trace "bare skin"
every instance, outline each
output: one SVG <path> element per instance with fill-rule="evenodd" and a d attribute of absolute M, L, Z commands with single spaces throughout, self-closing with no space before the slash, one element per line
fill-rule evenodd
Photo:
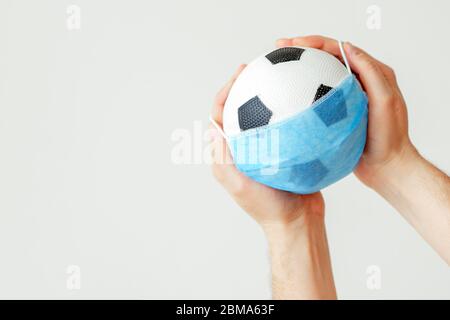
<path fill-rule="evenodd" d="M 409 138 L 406 106 L 392 69 L 351 44 L 346 42 L 344 49 L 351 68 L 357 75 L 369 98 L 369 119 L 367 144 L 355 174 L 364 184 L 378 193 L 400 212 L 404 217 L 441 256 L 446 262 L 450 264 L 450 180 L 448 176 L 433 166 L 419 154 Z M 274 299 L 336 299 L 336 291 L 333 278 L 324 222 L 324 201 L 320 192 L 310 195 L 298 195 L 273 189 L 253 181 L 238 171 L 232 163 L 232 158 L 224 139 L 215 128 L 211 127 L 213 139 L 212 146 L 213 161 L 212 170 L 215 177 L 231 195 L 235 201 L 260 224 L 269 242 L 272 272 L 272 293 Z M 277 40 L 277 47 L 292 46 L 301 46 L 319 48 L 340 58 L 340 51 L 336 40 L 319 36 L 309 36 Z M 229 91 L 234 81 L 245 66 L 243 64 L 216 97 L 211 116 L 218 124 L 222 126 L 222 112 Z"/>

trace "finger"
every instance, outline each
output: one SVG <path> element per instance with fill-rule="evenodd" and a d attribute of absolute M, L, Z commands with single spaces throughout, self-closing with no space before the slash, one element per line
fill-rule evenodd
<path fill-rule="evenodd" d="M 370 98 L 374 99 L 389 96 L 392 92 L 391 84 L 389 83 L 387 75 L 383 71 L 383 67 L 380 62 L 362 50 L 348 43 L 343 46 L 350 65 L 350 66 L 359 76 Z M 326 51 L 334 55 L 343 58 L 337 40 L 331 38 L 320 36 L 306 36 L 292 39 L 292 44 L 298 46 L 306 46 Z"/>
<path fill-rule="evenodd" d="M 307 36 L 297 37 L 290 39 L 279 39 L 277 42 L 277 46 L 281 47 L 286 46 L 297 46 L 314 48 L 318 49 L 323 50 L 337 57 L 341 57 L 339 46 L 337 40 L 330 38 L 322 36 L 316 35 Z"/>
<path fill-rule="evenodd" d="M 341 62 L 344 63 L 344 60 L 341 53 L 338 42 L 337 40 L 332 38 L 316 35 L 307 36 L 297 37 L 290 39 L 290 42 L 286 41 L 278 41 L 276 45 L 282 45 L 288 43 L 292 46 L 306 47 L 313 48 L 325 51 L 340 59 Z"/>
<path fill-rule="evenodd" d="M 237 169 L 234 165 L 233 158 L 227 144 L 225 139 L 216 127 L 210 124 L 211 137 L 213 138 L 211 151 L 212 153 L 212 163 L 211 168 L 216 179 L 230 192 L 236 189 L 242 178 L 242 174 Z M 230 90 L 235 81 L 246 65 L 240 65 L 229 81 L 227 83 L 219 92 L 216 97 L 211 114 L 211 116 L 216 123 L 220 126 L 222 126 L 222 115 L 224 106 Z"/>
<path fill-rule="evenodd" d="M 337 40 L 332 38 L 316 35 L 312 35 L 310 36 L 297 37 L 292 39 L 279 39 L 277 42 L 277 46 L 283 47 L 284 46 L 301 46 L 314 48 L 322 50 L 327 52 L 343 60 L 342 54 L 340 50 L 339 45 Z M 378 60 L 363 50 L 359 48 L 362 51 L 372 59 L 378 63 L 381 70 L 391 85 L 396 87 L 397 85 L 394 73 L 390 67 Z"/>
<path fill-rule="evenodd" d="M 293 46 L 302 46 L 314 48 L 322 50 L 327 52 L 343 60 L 342 53 L 339 46 L 339 41 L 335 39 L 327 37 L 317 35 L 298 37 L 292 39 Z M 384 74 L 384 68 L 390 68 L 360 48 L 357 48 L 362 51 L 374 61 L 380 64 L 380 66 Z"/>
<path fill-rule="evenodd" d="M 283 39 L 278 39 L 276 42 L 276 46 L 280 48 L 283 47 L 293 46 L 292 41 L 292 39 L 286 38 L 281 38 Z"/>
<path fill-rule="evenodd" d="M 212 163 L 211 168 L 214 176 L 225 189 L 232 194 L 236 196 L 237 190 L 242 190 L 242 184 L 245 183 L 247 178 L 235 167 L 232 156 L 225 139 L 214 126 L 210 125 L 211 135 L 213 140 L 211 150 Z"/>
<path fill-rule="evenodd" d="M 314 48 L 322 50 L 327 52 L 335 56 L 342 58 L 342 54 L 339 45 L 338 40 L 331 38 L 318 35 L 312 35 L 308 36 L 298 37 L 291 39 L 292 45 L 297 46 L 302 46 Z M 384 64 L 377 60 L 366 52 L 360 48 L 357 48 L 371 57 L 374 60 L 383 65 Z"/>
<path fill-rule="evenodd" d="M 212 163 L 220 165 L 226 164 L 233 163 L 233 160 L 231 154 L 228 149 L 227 144 L 225 139 L 216 127 L 211 124 L 210 123 L 209 128 L 212 144 L 211 151 L 212 159 Z"/>
<path fill-rule="evenodd" d="M 363 86 L 367 93 L 370 101 L 377 102 L 385 102 L 381 99 L 389 99 L 393 93 L 393 89 L 377 60 L 374 59 L 362 50 L 347 42 L 344 45 L 344 49 L 351 68 L 358 74 Z"/>
<path fill-rule="evenodd" d="M 312 36 L 298 37 L 293 39 L 293 44 L 296 46 L 303 46 L 310 47 L 322 50 L 327 52 L 335 56 L 342 58 L 337 39 L 322 36 L 312 35 Z"/>
<path fill-rule="evenodd" d="M 231 78 L 226 84 L 218 93 L 216 96 L 211 113 L 211 117 L 219 124 L 221 125 L 222 123 L 222 118 L 223 108 L 225 104 L 227 98 L 232 86 L 239 75 L 246 66 L 247 65 L 243 64 L 241 65 L 240 65 Z"/>
<path fill-rule="evenodd" d="M 366 55 L 371 59 L 376 62 L 379 66 L 381 71 L 391 86 L 396 87 L 397 87 L 397 84 L 394 72 L 393 71 L 389 66 L 379 60 L 375 58 L 364 50 L 350 43 L 347 43 L 359 50 Z M 344 46 L 345 48 L 345 43 Z"/>

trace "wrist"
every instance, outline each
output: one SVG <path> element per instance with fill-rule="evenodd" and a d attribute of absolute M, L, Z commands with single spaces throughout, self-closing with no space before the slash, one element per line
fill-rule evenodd
<path fill-rule="evenodd" d="M 441 171 L 424 158 L 413 147 L 412 150 L 405 154 L 401 161 L 383 171 L 383 175 L 376 183 L 373 188 L 396 209 L 441 256 L 448 264 L 450 260 L 450 246 L 448 241 L 443 241 L 448 238 L 450 228 L 448 223 L 450 216 L 450 180 L 447 174 Z"/>
<path fill-rule="evenodd" d="M 380 166 L 374 170 L 375 172 L 370 182 L 369 187 L 376 191 L 378 193 L 382 195 L 393 190 L 401 190 L 404 185 L 407 184 L 408 179 L 411 175 L 418 167 L 418 165 L 424 160 L 412 144 L 408 143 L 398 154 L 389 161 Z"/>
<path fill-rule="evenodd" d="M 294 261 L 295 261 L 294 257 L 301 256 L 301 260 L 305 263 L 317 261 L 316 256 L 322 254 L 322 249 L 327 247 L 326 229 L 323 219 L 321 221 L 315 220 L 314 222 L 308 221 L 300 221 L 286 225 L 273 225 L 264 229 L 265 234 L 267 239 L 272 266 L 285 259 L 288 257 Z M 328 249 L 326 249 L 326 254 L 328 254 Z"/>
<path fill-rule="evenodd" d="M 267 239 L 269 246 L 272 247 L 281 245 L 285 242 L 291 241 L 299 237 L 308 238 L 312 234 L 319 230 L 324 230 L 324 214 L 302 213 L 295 219 L 291 221 L 284 221 L 261 224 L 261 226 Z"/>

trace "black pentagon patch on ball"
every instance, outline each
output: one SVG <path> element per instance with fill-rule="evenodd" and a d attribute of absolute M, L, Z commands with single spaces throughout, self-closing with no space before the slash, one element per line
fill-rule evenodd
<path fill-rule="evenodd" d="M 305 49 L 298 48 L 292 47 L 287 47 L 285 48 L 281 48 L 273 51 L 265 56 L 271 63 L 275 65 L 275 64 L 292 61 L 296 61 L 300 59 Z"/>
<path fill-rule="evenodd" d="M 328 169 L 324 166 L 320 160 L 317 159 L 312 161 L 301 164 L 298 164 L 292 167 L 292 170 L 289 179 L 289 181 L 295 184 L 299 184 L 308 187 L 313 187 L 317 185 L 328 173 Z"/>
<path fill-rule="evenodd" d="M 317 90 L 313 101 L 314 102 L 316 101 L 328 93 L 332 88 L 332 87 L 321 84 Z"/>
<path fill-rule="evenodd" d="M 268 124 L 272 116 L 272 111 L 267 108 L 257 95 L 246 102 L 238 108 L 238 114 L 239 126 L 242 131 L 263 126 Z"/>
<path fill-rule="evenodd" d="M 333 97 L 328 100 L 329 103 L 320 103 L 314 107 L 314 111 L 327 127 L 328 127 L 346 118 L 347 116 L 347 108 L 346 103 L 342 96 L 342 92 L 338 90 L 333 93 Z"/>

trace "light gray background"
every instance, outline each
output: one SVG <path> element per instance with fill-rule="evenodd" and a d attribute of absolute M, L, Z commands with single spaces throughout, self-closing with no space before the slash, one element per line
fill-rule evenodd
<path fill-rule="evenodd" d="M 215 182 L 206 164 L 176 165 L 171 160 L 172 148 L 177 144 L 170 138 L 175 130 L 186 129 L 193 134 L 194 121 L 202 121 L 205 129 L 212 99 L 216 92 L 240 63 L 247 62 L 273 46 L 274 40 L 280 37 L 310 34 L 323 34 L 354 42 L 395 68 L 409 108 L 411 134 L 414 142 L 425 156 L 444 170 L 449 170 L 450 107 L 448 102 L 450 62 L 449 55 L 450 6 L 447 1 L 210 1 L 184 1 L 0 0 L 0 298 L 270 298 L 270 280 L 266 243 L 261 230 L 227 195 Z M 350 176 L 324 191 L 327 205 L 327 226 L 336 283 L 340 298 L 450 298 L 450 275 L 448 267 L 401 217 L 379 197 Z M 81 7 L 81 30 L 68 31 L 66 9 L 71 3 Z M 73 264 L 81 267 L 81 290 L 67 290 L 66 267 Z M 368 30 L 366 8 L 374 3 L 382 9 L 381 30 Z M 372 264 L 381 267 L 381 290 L 368 290 L 366 268 Z"/>

